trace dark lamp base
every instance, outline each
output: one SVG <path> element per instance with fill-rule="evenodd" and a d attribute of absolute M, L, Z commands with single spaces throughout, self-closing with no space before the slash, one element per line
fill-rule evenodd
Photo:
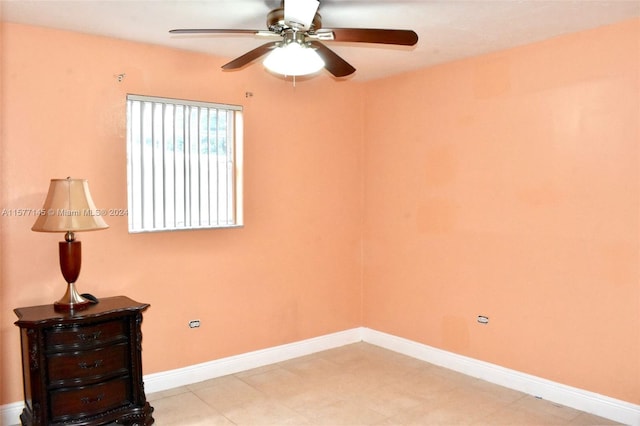
<path fill-rule="evenodd" d="M 89 306 L 91 302 L 80 295 L 76 289 L 75 284 L 80 272 L 81 266 L 81 242 L 74 240 L 73 233 L 67 233 L 65 241 L 59 242 L 59 255 L 61 271 L 68 285 L 66 292 L 63 297 L 54 303 L 54 310 L 59 311 L 66 312 L 84 309 Z"/>

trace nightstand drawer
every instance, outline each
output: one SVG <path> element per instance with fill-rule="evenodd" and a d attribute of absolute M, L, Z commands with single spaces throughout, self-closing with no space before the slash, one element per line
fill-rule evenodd
<path fill-rule="evenodd" d="M 51 415 L 54 422 L 89 416 L 97 414 L 129 404 L 131 396 L 128 387 L 129 378 L 121 378 L 91 386 L 51 391 Z"/>
<path fill-rule="evenodd" d="M 105 378 L 120 375 L 128 371 L 128 346 L 125 342 L 111 346 L 92 350 L 52 354 L 49 358 L 49 378 L 51 387 L 70 386 L 98 381 Z"/>
<path fill-rule="evenodd" d="M 110 322 L 88 325 L 61 326 L 50 329 L 46 334 L 46 344 L 49 350 L 61 350 L 80 347 L 98 346 L 104 344 L 127 339 L 126 335 L 125 324 L 121 321 L 110 321 Z"/>

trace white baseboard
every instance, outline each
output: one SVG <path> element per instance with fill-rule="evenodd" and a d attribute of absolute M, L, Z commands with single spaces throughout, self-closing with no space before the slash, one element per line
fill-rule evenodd
<path fill-rule="evenodd" d="M 19 425 L 20 421 L 19 417 L 24 407 L 24 403 L 21 401 L 0 406 L 0 426 L 10 426 Z"/>
<path fill-rule="evenodd" d="M 628 425 L 640 426 L 640 406 L 627 402 L 562 384 L 482 361 L 452 353 L 410 340 L 366 328 L 361 331 L 363 341 L 437 365 L 474 377 L 569 407 Z"/>
<path fill-rule="evenodd" d="M 410 340 L 377 331 L 364 327 L 360 327 L 301 341 L 238 355 L 177 369 L 144 376 L 146 393 L 151 393 L 174 388 L 278 362 L 361 341 L 375 345 L 437 365 L 573 408 L 629 425 L 640 426 L 640 406 L 591 392 L 568 386 L 485 362 L 442 350 Z M 24 405 L 21 401 L 0 406 L 0 426 L 11 426 L 19 423 L 18 419 Z"/>

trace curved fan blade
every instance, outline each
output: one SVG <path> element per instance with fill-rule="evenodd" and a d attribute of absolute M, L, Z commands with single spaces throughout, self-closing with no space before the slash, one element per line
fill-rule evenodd
<path fill-rule="evenodd" d="M 273 42 L 264 44 L 252 50 L 237 58 L 222 66 L 223 69 L 228 70 L 241 68 L 246 65 L 263 55 L 267 53 L 278 45 L 276 44 L 278 43 Z"/>
<path fill-rule="evenodd" d="M 213 34 L 217 33 L 224 34 L 222 33 L 237 34 L 256 34 L 261 32 L 260 30 L 240 29 L 173 29 L 168 32 L 174 34 L 207 34 L 205 33 Z"/>
<path fill-rule="evenodd" d="M 418 40 L 418 36 L 414 31 L 410 30 L 380 29 L 368 29 L 364 28 L 360 29 L 352 28 L 335 28 L 331 29 L 323 28 L 316 32 L 319 39 L 324 40 L 330 40 L 346 42 L 361 42 L 385 44 L 404 45 L 411 46 L 416 44 Z M 333 38 L 328 33 L 333 33 Z"/>
<path fill-rule="evenodd" d="M 325 68 L 336 77 L 343 77 L 352 74 L 356 69 L 348 63 L 334 52 L 323 44 L 317 41 L 313 41 L 309 43 L 317 49 L 317 53 L 322 58 L 325 63 Z"/>

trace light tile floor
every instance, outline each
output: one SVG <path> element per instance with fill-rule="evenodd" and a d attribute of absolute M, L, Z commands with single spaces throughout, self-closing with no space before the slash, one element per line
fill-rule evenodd
<path fill-rule="evenodd" d="M 148 399 L 155 409 L 154 416 L 157 426 L 267 425 L 271 426 L 292 425 L 340 426 L 379 425 L 612 425 L 614 422 L 476 379 L 365 343 L 357 343 L 299 358 L 171 390 L 148 395 Z"/>

